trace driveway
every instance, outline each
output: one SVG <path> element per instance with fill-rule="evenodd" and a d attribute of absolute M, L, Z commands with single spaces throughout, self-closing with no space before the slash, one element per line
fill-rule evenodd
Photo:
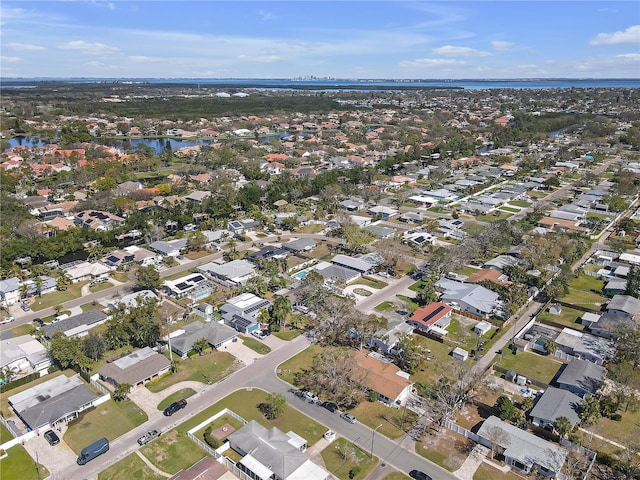
<path fill-rule="evenodd" d="M 52 446 L 44 439 L 43 435 L 39 435 L 24 443 L 24 447 L 33 459 L 37 458 L 39 463 L 46 466 L 50 473 L 49 480 L 64 480 L 69 478 L 68 473 L 68 467 L 71 465 L 76 465 L 76 460 L 77 456 L 63 440 L 63 435 L 66 430 L 66 425 L 60 431 L 54 430 L 61 440 L 58 445 Z"/>

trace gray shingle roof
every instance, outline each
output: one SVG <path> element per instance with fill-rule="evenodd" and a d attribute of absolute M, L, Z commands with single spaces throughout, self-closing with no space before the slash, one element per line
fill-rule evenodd
<path fill-rule="evenodd" d="M 570 361 L 557 379 L 558 384 L 563 385 L 574 386 L 591 394 L 595 393 L 601 386 L 606 374 L 606 369 L 591 362 L 584 360 L 575 359 Z"/>
<path fill-rule="evenodd" d="M 632 316 L 640 312 L 640 299 L 627 295 L 617 295 L 612 298 L 607 307 L 607 310 L 619 310 L 624 312 Z"/>
<path fill-rule="evenodd" d="M 42 329 L 49 338 L 53 336 L 57 332 L 66 332 L 86 324 L 88 326 L 102 321 L 106 319 L 107 315 L 103 312 L 99 310 L 90 310 L 68 318 L 42 327 Z"/>
<path fill-rule="evenodd" d="M 531 410 L 530 415 L 544 420 L 552 422 L 556 420 L 560 417 L 567 417 L 574 425 L 579 422 L 579 407 L 582 402 L 582 398 L 568 391 L 552 387 L 549 387 L 538 400 L 533 409 Z"/>
<path fill-rule="evenodd" d="M 167 357 L 154 351 L 150 347 L 145 347 L 113 362 L 107 364 L 99 370 L 99 374 L 105 378 L 111 378 L 117 383 L 127 383 L 134 385 L 147 379 L 170 367 L 170 362 Z"/>
<path fill-rule="evenodd" d="M 183 327 L 184 333 L 178 336 L 171 338 L 171 345 L 173 350 L 180 355 L 185 355 L 193 349 L 193 343 L 201 338 L 206 338 L 211 346 L 215 346 L 230 340 L 236 335 L 236 332 L 228 326 L 216 322 L 212 322 L 205 324 L 201 322 L 195 322 Z"/>

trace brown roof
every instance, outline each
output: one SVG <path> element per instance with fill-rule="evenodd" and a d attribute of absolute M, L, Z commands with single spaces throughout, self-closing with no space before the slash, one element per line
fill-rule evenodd
<path fill-rule="evenodd" d="M 364 382 L 368 388 L 393 400 L 396 399 L 405 388 L 414 383 L 396 373 L 401 371 L 398 367 L 391 363 L 387 363 L 367 354 L 366 352 L 358 351 L 353 355 L 359 367 L 366 374 Z"/>
<path fill-rule="evenodd" d="M 490 268 L 484 268 L 475 272 L 468 276 L 467 282 L 472 283 L 478 283 L 485 280 L 500 284 L 505 282 L 499 279 L 504 275 L 497 270 Z"/>
<path fill-rule="evenodd" d="M 185 470 L 180 471 L 168 480 L 216 480 L 227 473 L 227 469 L 221 464 L 211 457 L 207 456 Z"/>
<path fill-rule="evenodd" d="M 451 313 L 452 309 L 451 307 L 442 302 L 434 302 L 424 307 L 417 309 L 409 320 L 421 323 L 426 327 L 428 327 L 434 324 L 442 318 Z"/>
<path fill-rule="evenodd" d="M 549 228 L 555 230 L 556 228 L 560 230 L 568 230 L 576 232 L 585 232 L 588 230 L 584 227 L 578 226 L 577 227 L 574 221 L 566 220 L 555 218 L 548 217 L 544 217 L 538 221 L 538 225 Z"/>

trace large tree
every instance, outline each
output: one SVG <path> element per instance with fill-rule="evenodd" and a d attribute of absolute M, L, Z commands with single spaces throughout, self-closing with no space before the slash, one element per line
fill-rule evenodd
<path fill-rule="evenodd" d="M 150 289 L 155 291 L 159 289 L 161 285 L 160 275 L 157 269 L 152 265 L 148 266 L 140 266 L 136 273 L 136 287 L 140 289 Z"/>
<path fill-rule="evenodd" d="M 359 368 L 351 350 L 343 347 L 327 347 L 315 354 L 311 366 L 296 375 L 296 383 L 306 389 L 313 391 L 322 391 L 329 399 L 345 409 L 354 408 L 366 395 L 367 389 L 364 382 L 367 373 Z"/>
<path fill-rule="evenodd" d="M 266 397 L 265 401 L 258 404 L 258 408 L 268 420 L 274 420 L 280 416 L 284 412 L 286 404 L 286 399 L 283 394 L 277 393 L 271 393 Z"/>

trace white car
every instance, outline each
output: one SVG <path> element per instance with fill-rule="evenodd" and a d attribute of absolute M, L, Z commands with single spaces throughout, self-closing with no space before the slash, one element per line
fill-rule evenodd
<path fill-rule="evenodd" d="M 330 442 L 332 442 L 334 439 L 335 441 L 336 436 L 335 432 L 328 430 L 323 436 L 324 439 Z"/>
<path fill-rule="evenodd" d="M 314 394 L 308 391 L 305 391 L 303 395 L 303 398 L 307 400 L 310 403 L 318 403 L 319 400 L 317 396 Z"/>
<path fill-rule="evenodd" d="M 9 323 L 14 321 L 14 317 L 10 316 L 9 316 L 0 320 L 0 325 Z"/>

